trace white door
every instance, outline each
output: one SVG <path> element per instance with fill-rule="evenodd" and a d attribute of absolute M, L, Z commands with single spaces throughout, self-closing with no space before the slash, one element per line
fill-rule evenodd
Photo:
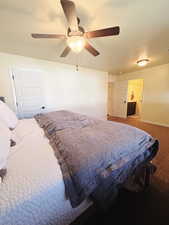
<path fill-rule="evenodd" d="M 114 84 L 114 88 L 113 105 L 113 115 L 117 117 L 119 117 L 126 118 L 127 116 L 127 101 L 128 85 L 128 81 L 116 81 Z"/>
<path fill-rule="evenodd" d="M 39 113 L 42 113 L 45 109 L 44 94 L 43 96 L 44 91 L 43 86 L 43 73 L 40 71 L 36 70 L 22 69 L 14 68 L 12 71 L 13 78 L 14 82 L 16 98 L 17 106 L 17 113 L 19 118 L 29 118 Z"/>

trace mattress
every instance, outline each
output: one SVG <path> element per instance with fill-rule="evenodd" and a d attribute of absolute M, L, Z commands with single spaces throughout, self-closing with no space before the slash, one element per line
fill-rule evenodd
<path fill-rule="evenodd" d="M 70 204 L 69 200 L 66 199 L 65 194 L 65 189 L 61 170 L 56 158 L 47 138 L 45 136 L 42 129 L 38 125 L 34 119 L 27 119 L 25 120 L 20 120 L 16 128 L 13 132 L 13 135 L 17 143 L 17 145 L 11 149 L 10 155 L 8 161 L 8 172 L 2 184 L 0 184 L 0 225 L 54 225 L 65 225 L 69 224 L 74 220 L 92 204 L 87 200 L 82 203 L 79 207 L 73 209 Z"/>

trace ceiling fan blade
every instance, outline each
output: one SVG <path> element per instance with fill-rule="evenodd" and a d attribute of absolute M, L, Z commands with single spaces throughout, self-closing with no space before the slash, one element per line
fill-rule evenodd
<path fill-rule="evenodd" d="M 85 34 L 84 34 L 86 38 L 90 39 L 91 38 L 101 37 L 110 36 L 119 35 L 120 31 L 120 27 L 119 26 L 115 26 L 117 27 L 113 27 L 104 29 L 97 30 L 95 31 L 85 32 Z"/>
<path fill-rule="evenodd" d="M 69 0 L 61 0 L 61 3 L 63 10 L 68 22 L 68 26 L 70 27 L 71 31 L 73 31 L 77 32 L 79 30 L 78 27 L 78 22 L 76 12 L 76 8 L 74 2 L 73 2 Z"/>
<path fill-rule="evenodd" d="M 93 47 L 87 42 L 86 41 L 85 49 L 89 52 L 94 56 L 98 56 L 100 53 Z"/>
<path fill-rule="evenodd" d="M 53 38 L 60 39 L 64 39 L 67 37 L 65 35 L 55 34 L 40 34 L 34 33 L 30 35 L 34 38 Z"/>
<path fill-rule="evenodd" d="M 61 57 L 66 57 L 69 53 L 71 50 L 68 46 L 64 49 L 64 50 L 60 56 Z"/>

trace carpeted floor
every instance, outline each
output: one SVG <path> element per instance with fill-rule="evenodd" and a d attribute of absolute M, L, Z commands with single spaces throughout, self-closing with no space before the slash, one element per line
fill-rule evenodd
<path fill-rule="evenodd" d="M 117 225 L 169 225 L 169 128 L 153 125 L 146 123 L 140 122 L 139 120 L 131 118 L 125 119 L 118 119 L 112 117 L 108 119 L 115 121 L 122 122 L 135 126 L 144 130 L 148 132 L 153 136 L 157 138 L 160 142 L 160 149 L 158 154 L 153 162 L 157 166 L 158 170 L 154 176 L 151 186 L 146 192 L 142 193 L 133 193 L 125 191 L 121 192 L 118 200 L 105 215 L 101 215 L 100 213 L 96 213 L 87 219 L 86 225 L 95 225 L 93 224 L 102 225 L 110 225 L 108 224 Z"/>

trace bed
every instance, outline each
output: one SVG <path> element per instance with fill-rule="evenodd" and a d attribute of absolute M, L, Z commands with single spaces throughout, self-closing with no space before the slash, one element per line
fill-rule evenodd
<path fill-rule="evenodd" d="M 6 177 L 0 187 L 0 225 L 49 225 L 67 225 L 71 223 L 92 205 L 92 201 L 83 197 L 82 201 L 73 207 L 72 206 L 70 201 L 65 194 L 66 188 L 64 177 L 63 169 L 60 163 L 60 157 L 57 158 L 55 152 L 52 148 L 52 144 L 50 139 L 49 134 L 53 135 L 53 131 L 57 131 L 55 126 L 59 124 L 59 120 L 55 120 L 56 114 L 48 114 L 53 116 L 53 121 L 47 119 L 44 124 L 38 123 L 39 115 L 36 119 L 24 119 L 19 121 L 16 127 L 12 132 L 12 134 L 17 144 L 11 148 L 7 166 L 8 170 Z M 69 140 L 68 134 L 70 138 L 70 132 L 76 134 L 81 132 L 79 125 L 79 123 L 72 122 L 65 125 L 70 127 L 64 131 L 62 122 L 60 125 L 62 128 L 55 133 L 60 134 L 60 138 L 65 138 Z M 80 119 L 80 126 L 82 123 L 86 130 L 87 128 L 86 121 L 93 127 L 98 120 L 88 119 Z M 121 165 L 121 161 L 114 165 L 113 171 L 116 171 L 116 166 Z M 48 136 L 43 129 L 45 125 L 47 128 Z M 104 127 L 104 123 L 101 122 L 101 127 Z M 126 167 L 123 171 L 127 171 L 128 167 Z M 115 123 L 114 126 L 118 126 L 120 125 Z M 145 156 L 140 160 L 144 161 Z M 100 125 L 100 121 L 97 127 L 98 129 Z M 74 128 L 74 124 L 76 124 L 75 129 L 71 130 Z M 126 125 L 121 125 L 122 127 L 126 127 Z M 61 115 L 64 113 L 60 110 Z M 111 127 L 111 123 L 109 123 L 109 127 Z M 158 149 L 156 145 L 154 149 Z M 119 174 L 123 174 L 121 170 Z"/>
<path fill-rule="evenodd" d="M 68 225 L 91 205 L 90 201 L 85 201 L 78 207 L 73 209 L 70 204 L 69 200 L 66 200 L 63 180 L 61 171 L 48 140 L 44 135 L 43 130 L 38 125 L 35 119 L 27 119 L 23 120 L 20 120 L 13 133 L 18 144 L 11 149 L 7 167 L 8 171 L 3 183 L 1 184 L 0 191 L 0 225 L 49 225 Z"/>

